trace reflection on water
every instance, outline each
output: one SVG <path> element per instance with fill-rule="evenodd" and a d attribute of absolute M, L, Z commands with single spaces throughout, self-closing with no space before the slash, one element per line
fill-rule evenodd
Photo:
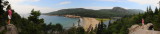
<path fill-rule="evenodd" d="M 41 15 L 40 18 L 43 18 L 45 23 L 48 24 L 50 23 L 55 24 L 59 23 L 60 24 L 65 28 L 68 28 L 73 26 L 73 24 L 77 24 L 75 25 L 79 24 L 76 22 L 78 22 L 78 18 L 68 18 L 61 16 L 53 16 Z"/>
<path fill-rule="evenodd" d="M 53 16 L 41 15 L 40 18 L 43 18 L 45 23 L 48 24 L 50 23 L 55 24 L 59 23 L 60 24 L 64 27 L 62 28 L 66 28 L 67 29 L 73 26 L 73 24 L 76 26 L 78 26 L 78 22 L 79 18 L 69 18 L 61 16 Z M 30 14 L 21 14 L 21 16 L 27 18 L 29 15 Z M 107 27 L 109 23 L 109 20 L 105 21 L 104 20 L 104 25 L 105 23 Z M 111 20 L 111 22 L 115 21 L 116 20 Z M 82 21 L 82 20 L 81 19 L 81 21 Z"/>

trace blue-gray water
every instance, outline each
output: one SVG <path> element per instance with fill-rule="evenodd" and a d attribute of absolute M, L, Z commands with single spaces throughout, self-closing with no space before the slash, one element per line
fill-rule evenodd
<path fill-rule="evenodd" d="M 76 18 L 69 18 L 61 16 L 50 16 L 46 15 L 42 15 L 40 16 L 39 17 L 39 18 L 43 18 L 44 19 L 44 23 L 49 24 L 49 23 L 56 24 L 58 23 L 62 25 L 64 29 L 65 28 L 66 29 L 67 27 L 67 29 L 73 26 L 74 23 L 75 27 L 78 23 L 77 21 L 80 19 Z M 21 17 L 27 18 L 29 15 L 30 14 L 21 14 Z"/>
<path fill-rule="evenodd" d="M 77 23 L 78 19 L 79 18 L 69 18 L 61 16 L 53 16 L 41 15 L 40 18 L 43 18 L 45 23 L 48 24 L 50 23 L 55 24 L 59 23 L 60 24 L 65 28 L 68 28 L 73 26 L 74 23 L 76 25 L 78 22 Z"/>
<path fill-rule="evenodd" d="M 73 23 L 75 25 L 79 24 L 76 22 L 80 19 L 76 18 L 69 18 L 61 16 L 53 16 L 41 15 L 40 18 L 43 18 L 45 23 L 47 24 L 52 23 L 53 24 L 57 24 L 58 23 L 62 25 L 64 29 L 65 28 L 66 29 L 67 27 L 67 29 L 73 26 Z M 21 14 L 21 16 L 27 18 L 29 15 L 30 14 L 26 15 L 28 14 Z M 106 24 L 106 27 L 108 25 L 109 21 L 105 21 L 104 24 Z"/>

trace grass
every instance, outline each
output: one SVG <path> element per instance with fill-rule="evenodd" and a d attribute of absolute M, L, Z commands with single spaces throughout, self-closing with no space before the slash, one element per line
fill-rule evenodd
<path fill-rule="evenodd" d="M 96 18 L 96 20 L 101 21 L 101 20 L 106 21 L 111 19 L 106 18 L 104 19 L 100 18 Z"/>

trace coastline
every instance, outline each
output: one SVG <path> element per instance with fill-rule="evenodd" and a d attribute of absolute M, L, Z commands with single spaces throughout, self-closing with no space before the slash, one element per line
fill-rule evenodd
<path fill-rule="evenodd" d="M 50 16 L 63 16 L 69 18 L 79 18 L 80 22 L 80 24 L 79 22 L 80 26 L 82 26 L 85 30 L 86 31 L 89 29 L 93 28 L 94 30 L 95 28 L 99 23 L 99 19 L 98 21 L 96 18 L 84 17 L 77 16 L 73 15 L 47 15 Z"/>
<path fill-rule="evenodd" d="M 50 16 L 62 16 L 70 18 L 80 18 L 81 16 L 69 15 L 47 15 Z"/>

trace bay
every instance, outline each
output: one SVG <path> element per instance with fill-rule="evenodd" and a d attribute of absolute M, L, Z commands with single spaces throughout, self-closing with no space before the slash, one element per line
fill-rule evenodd
<path fill-rule="evenodd" d="M 50 23 L 55 24 L 59 23 L 60 24 L 64 27 L 62 28 L 69 28 L 73 26 L 73 25 L 77 25 L 78 24 L 78 20 L 80 19 L 76 18 L 69 18 L 61 16 L 53 16 L 41 15 L 40 18 L 43 18 L 45 23 L 48 24 Z"/>
<path fill-rule="evenodd" d="M 44 15 L 40 15 L 39 18 L 43 18 L 44 19 L 44 23 L 49 24 L 50 23 L 54 24 L 54 25 L 59 23 L 60 24 L 64 27 L 63 28 L 67 29 L 73 26 L 73 25 L 77 26 L 78 24 L 78 22 L 79 18 L 69 18 L 61 16 L 52 16 Z M 21 14 L 22 17 L 27 18 L 29 15 L 30 14 Z M 105 21 L 104 20 L 104 25 L 105 23 L 107 27 L 109 24 L 109 20 Z M 112 22 L 112 21 L 111 20 L 111 22 Z"/>

